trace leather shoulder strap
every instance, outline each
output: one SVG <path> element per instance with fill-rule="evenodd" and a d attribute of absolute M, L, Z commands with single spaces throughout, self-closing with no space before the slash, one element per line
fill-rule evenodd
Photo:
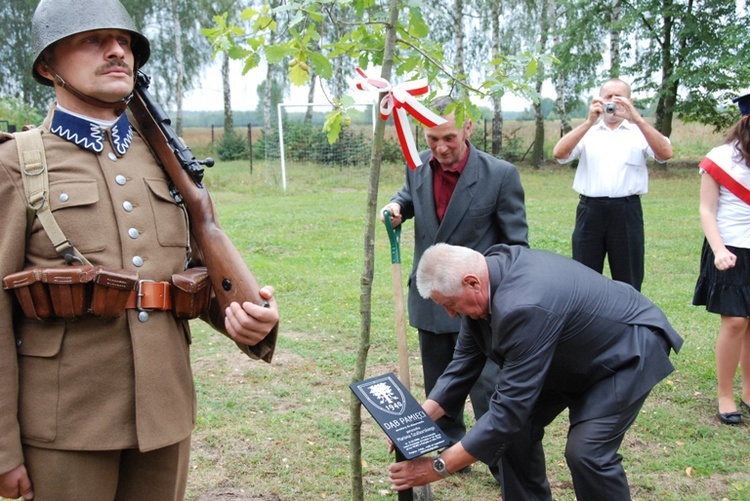
<path fill-rule="evenodd" d="M 35 214 L 39 219 L 58 254 L 69 264 L 90 264 L 88 260 L 82 255 L 64 235 L 52 213 L 49 202 L 49 184 L 47 164 L 41 130 L 36 128 L 14 134 L 16 142 L 24 187 L 30 214 Z M 29 228 L 33 216 L 29 221 Z"/>

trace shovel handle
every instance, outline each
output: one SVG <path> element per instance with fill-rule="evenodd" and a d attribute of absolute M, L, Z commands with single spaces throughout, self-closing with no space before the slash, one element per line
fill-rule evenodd
<path fill-rule="evenodd" d="M 391 249 L 391 260 L 392 264 L 401 264 L 400 247 L 400 238 L 402 225 L 399 225 L 394 228 L 391 223 L 391 213 L 388 209 L 383 211 L 384 218 L 384 222 L 389 237 Z"/>

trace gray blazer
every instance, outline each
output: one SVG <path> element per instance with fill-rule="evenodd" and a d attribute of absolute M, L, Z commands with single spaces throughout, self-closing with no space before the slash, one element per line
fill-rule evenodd
<path fill-rule="evenodd" d="M 469 144 L 470 151 L 466 166 L 460 177 L 442 222 L 437 219 L 433 189 L 433 174 L 428 162 L 431 157 L 429 150 L 420 153 L 423 165 L 414 170 L 406 168 L 405 182 L 402 188 L 390 201 L 400 204 L 403 220 L 414 218 L 415 237 L 413 266 L 408 282 L 408 306 L 410 325 L 416 328 L 438 333 L 454 333 L 460 330 L 460 319 L 451 317 L 440 307 L 430 300 L 421 298 L 416 288 L 416 270 L 423 252 L 433 244 L 442 242 L 469 247 L 482 253 L 491 246 L 500 243 L 528 246 L 528 229 L 524 201 L 524 193 L 518 172 L 515 166 L 476 149 L 473 145 Z"/>
<path fill-rule="evenodd" d="M 490 465 L 499 459 L 506 443 L 529 422 L 535 408 L 543 407 L 550 401 L 564 401 L 568 404 L 570 424 L 618 413 L 645 395 L 674 369 L 669 357 L 670 350 L 679 351 L 683 341 L 658 307 L 628 284 L 614 281 L 566 257 L 544 251 L 498 245 L 486 252 L 490 275 L 490 315 L 488 320 L 464 318 L 453 359 L 428 397 L 439 403 L 448 415 L 455 415 L 481 371 L 487 356 L 504 368 L 487 411 L 461 441 L 467 452 Z"/>

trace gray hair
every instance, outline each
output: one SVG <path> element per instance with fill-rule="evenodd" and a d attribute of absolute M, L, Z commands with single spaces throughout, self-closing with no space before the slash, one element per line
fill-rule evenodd
<path fill-rule="evenodd" d="M 425 299 L 429 299 L 434 291 L 446 297 L 454 297 L 460 295 L 464 276 L 477 273 L 480 263 L 484 256 L 480 253 L 470 248 L 442 243 L 438 243 L 427 249 L 421 257 L 416 274 L 417 286 L 420 295 Z"/>

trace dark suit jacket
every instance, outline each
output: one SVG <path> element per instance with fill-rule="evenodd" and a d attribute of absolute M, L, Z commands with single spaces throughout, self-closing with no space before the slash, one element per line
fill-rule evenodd
<path fill-rule="evenodd" d="M 415 275 L 418 263 L 424 251 L 433 244 L 441 242 L 469 247 L 483 253 L 490 246 L 501 243 L 528 246 L 528 231 L 524 201 L 524 193 L 518 172 L 514 165 L 477 150 L 472 144 L 466 166 L 460 177 L 442 222 L 437 220 L 433 188 L 433 174 L 429 164 L 430 150 L 421 153 L 423 165 L 415 170 L 407 169 L 403 188 L 390 200 L 401 205 L 402 216 L 406 219 L 414 218 L 415 235 L 413 268 L 409 278 L 408 311 L 411 326 L 436 333 L 459 332 L 461 319 L 451 317 L 431 300 L 423 299 L 417 291 Z"/>
<path fill-rule="evenodd" d="M 568 258 L 545 251 L 499 245 L 488 250 L 486 256 L 490 274 L 491 313 L 488 320 L 464 318 L 453 360 L 436 384 L 429 397 L 438 402 L 450 416 L 458 410 L 488 357 L 504 367 L 488 411 L 461 441 L 467 451 L 475 457 L 490 464 L 499 459 L 505 444 L 528 422 L 534 408 L 553 395 L 568 402 L 571 424 L 617 413 L 648 393 L 652 387 L 674 370 L 669 358 L 669 349 L 679 350 L 683 342 L 659 308 L 629 285 L 611 280 Z"/>

